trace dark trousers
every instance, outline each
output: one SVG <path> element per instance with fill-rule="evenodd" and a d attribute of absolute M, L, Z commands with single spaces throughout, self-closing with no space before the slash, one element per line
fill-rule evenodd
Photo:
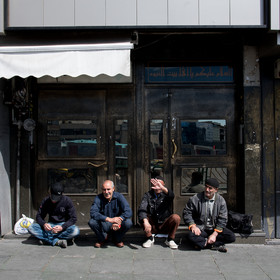
<path fill-rule="evenodd" d="M 188 239 L 193 245 L 198 247 L 202 249 L 203 248 L 205 247 L 206 240 L 207 240 L 209 236 L 213 233 L 213 230 L 201 230 L 201 234 L 200 235 L 196 235 L 190 231 L 188 229 L 187 233 L 187 237 Z M 219 233 L 216 239 L 216 242 L 212 245 L 217 246 L 223 245 L 227 243 L 231 243 L 235 241 L 235 234 L 230 230 L 224 227 L 223 232 Z"/>
<path fill-rule="evenodd" d="M 109 232 L 112 237 L 113 241 L 117 243 L 121 242 L 123 237 L 127 231 L 131 228 L 133 222 L 129 219 L 122 221 L 120 229 L 116 231 L 112 230 L 112 223 L 108 222 L 97 221 L 93 219 L 91 219 L 88 223 L 90 227 L 95 233 L 99 242 L 103 242 L 106 238 Z"/>
<path fill-rule="evenodd" d="M 161 224 L 154 223 L 154 221 L 149 217 L 147 217 L 148 220 L 152 227 L 152 229 L 151 233 L 146 233 L 146 237 L 150 237 L 152 233 L 153 234 L 168 234 L 168 237 L 171 239 L 175 239 L 175 234 L 180 223 L 181 218 L 180 217 L 180 216 L 176 214 L 172 214 Z M 142 226 L 144 229 L 143 225 L 142 223 Z"/>

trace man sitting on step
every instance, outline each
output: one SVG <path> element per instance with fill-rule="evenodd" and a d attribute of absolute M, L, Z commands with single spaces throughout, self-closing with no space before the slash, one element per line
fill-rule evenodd
<path fill-rule="evenodd" d="M 164 180 L 162 176 L 157 176 L 151 179 L 151 190 L 145 193 L 142 199 L 140 206 L 138 210 L 138 218 L 147 238 L 147 240 L 143 243 L 143 247 L 146 248 L 151 247 L 154 243 L 154 234 L 168 234 L 167 240 L 165 241 L 166 245 L 172 249 L 177 249 L 178 247 L 174 240 L 175 238 L 175 234 L 180 223 L 180 217 L 176 214 L 172 214 L 171 208 L 172 206 L 172 202 L 174 198 L 174 194 L 171 189 L 166 188 Z"/>

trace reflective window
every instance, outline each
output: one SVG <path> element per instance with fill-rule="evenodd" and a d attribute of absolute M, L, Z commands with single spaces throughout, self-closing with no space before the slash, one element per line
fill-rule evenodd
<path fill-rule="evenodd" d="M 64 168 L 58 168 L 56 169 L 48 169 L 48 186 L 58 181 L 63 183 L 65 188 L 64 189 L 64 193 L 68 193 L 72 194 L 76 193 L 81 194 L 97 193 L 97 168 L 70 168 L 72 169 Z"/>
<path fill-rule="evenodd" d="M 128 120 L 117 120 L 115 124 L 115 174 L 116 190 L 119 192 L 123 193 L 127 193 L 128 191 Z"/>
<path fill-rule="evenodd" d="M 219 193 L 226 193 L 227 191 L 227 168 L 219 167 L 207 167 L 203 166 L 205 167 L 191 168 L 182 168 L 181 171 L 181 194 L 185 194 L 196 193 L 204 191 L 205 181 L 208 178 L 215 178 L 218 180 L 219 184 Z"/>
<path fill-rule="evenodd" d="M 94 120 L 48 120 L 47 125 L 47 152 L 48 156 L 52 156 L 56 157 L 58 156 L 81 157 L 85 157 L 96 156 L 97 152 L 97 126 Z"/>
<path fill-rule="evenodd" d="M 205 156 L 226 155 L 226 120 L 181 120 L 181 155 L 201 156 Z"/>
<path fill-rule="evenodd" d="M 151 172 L 152 176 L 158 175 L 162 175 L 163 163 L 163 120 L 151 120 L 150 123 L 150 154 L 151 168 Z"/>

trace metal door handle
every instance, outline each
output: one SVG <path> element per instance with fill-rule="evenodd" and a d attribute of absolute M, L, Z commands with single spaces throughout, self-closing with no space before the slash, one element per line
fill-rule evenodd
<path fill-rule="evenodd" d="M 172 156 L 172 158 L 173 160 L 177 151 L 177 146 L 174 139 L 172 139 L 173 147 L 174 145 L 174 150 Z"/>
<path fill-rule="evenodd" d="M 107 164 L 107 161 L 104 162 L 99 164 L 95 164 L 91 162 L 88 162 L 88 164 L 93 166 L 97 168 Z"/>

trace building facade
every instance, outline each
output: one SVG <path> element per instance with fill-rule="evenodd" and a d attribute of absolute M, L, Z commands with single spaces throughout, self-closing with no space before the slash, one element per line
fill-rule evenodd
<path fill-rule="evenodd" d="M 58 180 L 65 183 L 65 193 L 74 200 L 80 226 L 87 226 L 90 207 L 95 195 L 100 192 L 103 181 L 108 178 L 115 182 L 116 189 L 124 194 L 133 209 L 133 221 L 137 224 L 136 213 L 142 196 L 150 187 L 149 178 L 156 173 L 164 176 L 166 183 L 175 192 L 174 211 L 181 215 L 185 204 L 191 195 L 192 174 L 201 173 L 199 181 L 203 183 L 207 177 L 216 177 L 220 183 L 220 191 L 227 201 L 229 209 L 252 214 L 255 231 L 265 232 L 266 238 L 279 238 L 280 191 L 279 158 L 279 80 L 280 76 L 279 47 L 279 1 L 253 0 L 244 1 L 238 0 L 82 0 L 1 0 L 0 68 L 1 88 L 3 101 L 1 107 L 1 193 L 1 234 L 9 233 L 14 222 L 23 214 L 34 217 L 42 198 L 46 195 L 50 184 Z"/>

